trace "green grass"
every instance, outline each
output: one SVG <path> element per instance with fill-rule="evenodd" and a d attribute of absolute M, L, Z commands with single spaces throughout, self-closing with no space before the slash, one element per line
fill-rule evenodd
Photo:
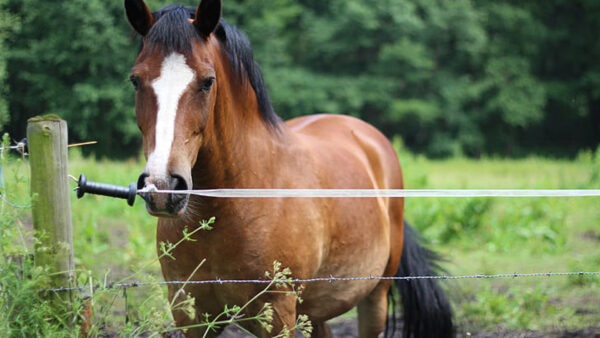
<path fill-rule="evenodd" d="M 414 198 L 406 201 L 406 217 L 447 260 L 444 266 L 454 275 L 525 272 L 600 271 L 600 198 Z M 447 284 L 462 332 L 509 330 L 569 330 L 600 325 L 600 282 L 597 276 L 483 280 L 459 280 Z M 124 279 L 150 281 L 162 279 L 156 258 L 155 227 L 156 219 L 148 216 L 141 199 L 131 208 L 122 200 L 93 196 L 77 200 L 73 192 L 71 203 L 74 232 L 74 247 L 79 283 L 100 283 Z M 399 151 L 404 170 L 406 188 L 518 188 L 600 188 L 600 153 L 583 153 L 574 160 L 553 160 L 541 158 L 529 158 L 518 160 L 491 159 L 473 160 L 460 158 L 434 161 Z M 13 290 L 10 298 L 3 292 L 0 319 L 0 336 L 43 332 L 69 336 L 74 331 L 49 318 L 47 306 L 35 291 L 45 284 L 44 273 L 27 262 L 19 268 L 11 258 L 30 254 L 32 244 L 30 211 L 13 209 L 2 203 L 0 211 L 1 280 L 4 290 Z M 157 330 L 172 325 L 164 287 L 129 289 L 127 310 L 121 291 L 103 290 L 94 297 L 96 332 L 111 332 L 125 335 Z M 89 180 L 124 185 L 136 180 L 144 165 L 140 160 L 117 162 L 82 158 L 78 150 L 70 150 L 69 172 L 75 176 L 85 173 Z M 6 185 L 2 191 L 12 202 L 29 204 L 27 160 L 2 159 Z M 125 325 L 125 311 L 131 320 Z M 9 312 L 17 307 L 21 312 Z"/>
<path fill-rule="evenodd" d="M 600 271 L 600 198 L 592 197 L 574 198 L 520 198 L 410 199 L 406 202 L 406 217 L 448 261 L 445 266 L 453 275 L 542 272 L 587 271 Z M 557 331 L 600 326 L 600 278 L 596 276 L 573 276 L 569 277 L 537 277 L 533 278 L 481 280 L 461 280 L 448 283 L 458 321 L 463 331 L 528 330 Z M 600 188 L 600 150 L 595 153 L 583 153 L 575 160 L 552 160 L 541 158 L 530 158 L 519 160 L 485 159 L 476 161 L 462 158 L 439 161 L 433 161 L 400 152 L 404 168 L 406 188 L 487 189 L 585 189 Z"/>

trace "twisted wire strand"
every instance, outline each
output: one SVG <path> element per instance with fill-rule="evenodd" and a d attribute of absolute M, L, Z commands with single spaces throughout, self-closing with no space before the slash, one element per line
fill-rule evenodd
<path fill-rule="evenodd" d="M 0 150 L 15 150 L 20 148 L 20 146 L 16 145 L 14 146 L 0 147 Z"/>
<path fill-rule="evenodd" d="M 27 209 L 33 207 L 30 205 L 18 205 L 13 203 L 9 201 L 0 193 L 0 200 L 1 200 L 8 205 L 14 208 L 21 209 Z"/>
<path fill-rule="evenodd" d="M 322 277 L 306 279 L 288 279 L 276 280 L 275 282 L 309 283 L 320 282 L 326 282 L 333 283 L 339 281 L 381 280 L 407 280 L 405 281 L 424 279 L 439 279 L 444 280 L 469 279 L 517 278 L 568 276 L 582 276 L 587 275 L 600 276 L 600 272 L 588 272 L 581 271 L 577 272 L 555 272 L 523 273 L 487 274 L 463 275 L 453 276 L 449 275 L 429 276 L 401 276 L 385 277 L 381 276 L 355 277 Z M 214 279 L 216 280 L 182 281 L 143 282 L 118 283 L 110 284 L 103 286 L 98 285 L 94 286 L 94 290 L 103 288 L 108 289 L 115 289 L 141 287 L 161 285 L 182 285 L 187 284 L 191 285 L 206 284 L 267 284 L 272 282 L 272 280 L 262 279 L 245 280 L 241 279 Z M 46 289 L 42 291 L 51 292 L 82 291 L 90 289 L 90 286 L 80 286 L 76 287 L 63 287 Z"/>

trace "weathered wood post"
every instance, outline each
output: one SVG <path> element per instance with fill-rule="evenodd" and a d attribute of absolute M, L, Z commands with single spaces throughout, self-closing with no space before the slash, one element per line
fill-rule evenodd
<path fill-rule="evenodd" d="M 41 117 L 35 117 L 28 120 L 27 133 L 31 173 L 32 210 L 34 227 L 37 240 L 35 244 L 34 259 L 35 264 L 39 266 L 47 266 L 51 275 L 52 287 L 67 287 L 71 285 L 74 273 L 71 212 L 70 207 L 68 172 L 68 152 L 67 123 L 55 114 Z"/>

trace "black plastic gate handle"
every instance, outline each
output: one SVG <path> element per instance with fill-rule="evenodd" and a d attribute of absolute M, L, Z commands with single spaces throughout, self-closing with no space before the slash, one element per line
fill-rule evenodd
<path fill-rule="evenodd" d="M 137 193 L 137 183 L 132 183 L 127 187 L 90 181 L 88 181 L 85 175 L 81 174 L 79 178 L 78 183 L 77 197 L 82 198 L 85 193 L 95 194 L 100 195 L 118 198 L 126 199 L 129 206 L 133 206 Z"/>

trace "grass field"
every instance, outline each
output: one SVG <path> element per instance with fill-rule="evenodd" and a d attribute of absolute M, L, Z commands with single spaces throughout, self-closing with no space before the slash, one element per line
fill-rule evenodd
<path fill-rule="evenodd" d="M 452 275 L 579 271 L 600 271 L 600 198 L 585 198 L 529 198 L 413 199 L 406 202 L 407 217 L 447 260 L 445 267 Z M 479 280 L 458 280 L 448 284 L 454 303 L 457 317 L 463 331 L 527 330 L 558 331 L 600 326 L 600 279 L 596 277 L 578 277 L 568 277 Z M 553 160 L 538 158 L 515 160 L 487 159 L 476 161 L 464 159 L 433 161 L 401 153 L 401 160 L 404 165 L 407 188 L 499 189 L 572 189 L 599 188 L 600 153 L 595 154 L 583 153 L 575 160 Z"/>
<path fill-rule="evenodd" d="M 453 275 L 510 273 L 580 271 L 600 271 L 600 198 L 431 198 L 409 199 L 406 203 L 407 218 L 446 260 L 444 267 Z M 548 332 L 600 326 L 600 278 L 587 276 L 481 280 L 459 280 L 447 283 L 461 332 L 516 330 L 537 330 Z M 131 208 L 123 201 L 91 195 L 77 201 L 74 193 L 71 206 L 74 229 L 74 246 L 79 284 L 98 284 L 119 281 L 156 281 L 162 279 L 156 258 L 155 219 L 147 215 L 141 199 Z M 573 160 L 556 160 L 537 158 L 515 160 L 493 159 L 471 160 L 462 158 L 434 161 L 399 150 L 407 188 L 505 188 L 526 189 L 600 188 L 600 153 L 583 153 Z M 36 293 L 36 289 L 44 284 L 44 273 L 22 262 L 17 270 L 14 257 L 31 253 L 31 217 L 28 209 L 18 210 L 0 202 L 0 253 L 2 257 L 0 279 L 3 288 L 0 321 L 0 336 L 28 334 L 42 331 L 70 335 L 63 325 L 48 319 L 47 309 Z M 104 290 L 93 297 L 95 325 L 92 333 L 109 332 L 130 335 L 160 330 L 172 324 L 164 289 L 160 287 L 129 289 L 126 308 L 122 291 Z M 83 172 L 90 180 L 125 185 L 136 180 L 144 161 L 134 160 L 119 162 L 85 159 L 75 150 L 70 153 L 69 172 L 76 176 Z M 0 190 L 7 199 L 18 204 L 29 204 L 27 161 L 4 157 L 2 161 L 5 184 Z"/>

